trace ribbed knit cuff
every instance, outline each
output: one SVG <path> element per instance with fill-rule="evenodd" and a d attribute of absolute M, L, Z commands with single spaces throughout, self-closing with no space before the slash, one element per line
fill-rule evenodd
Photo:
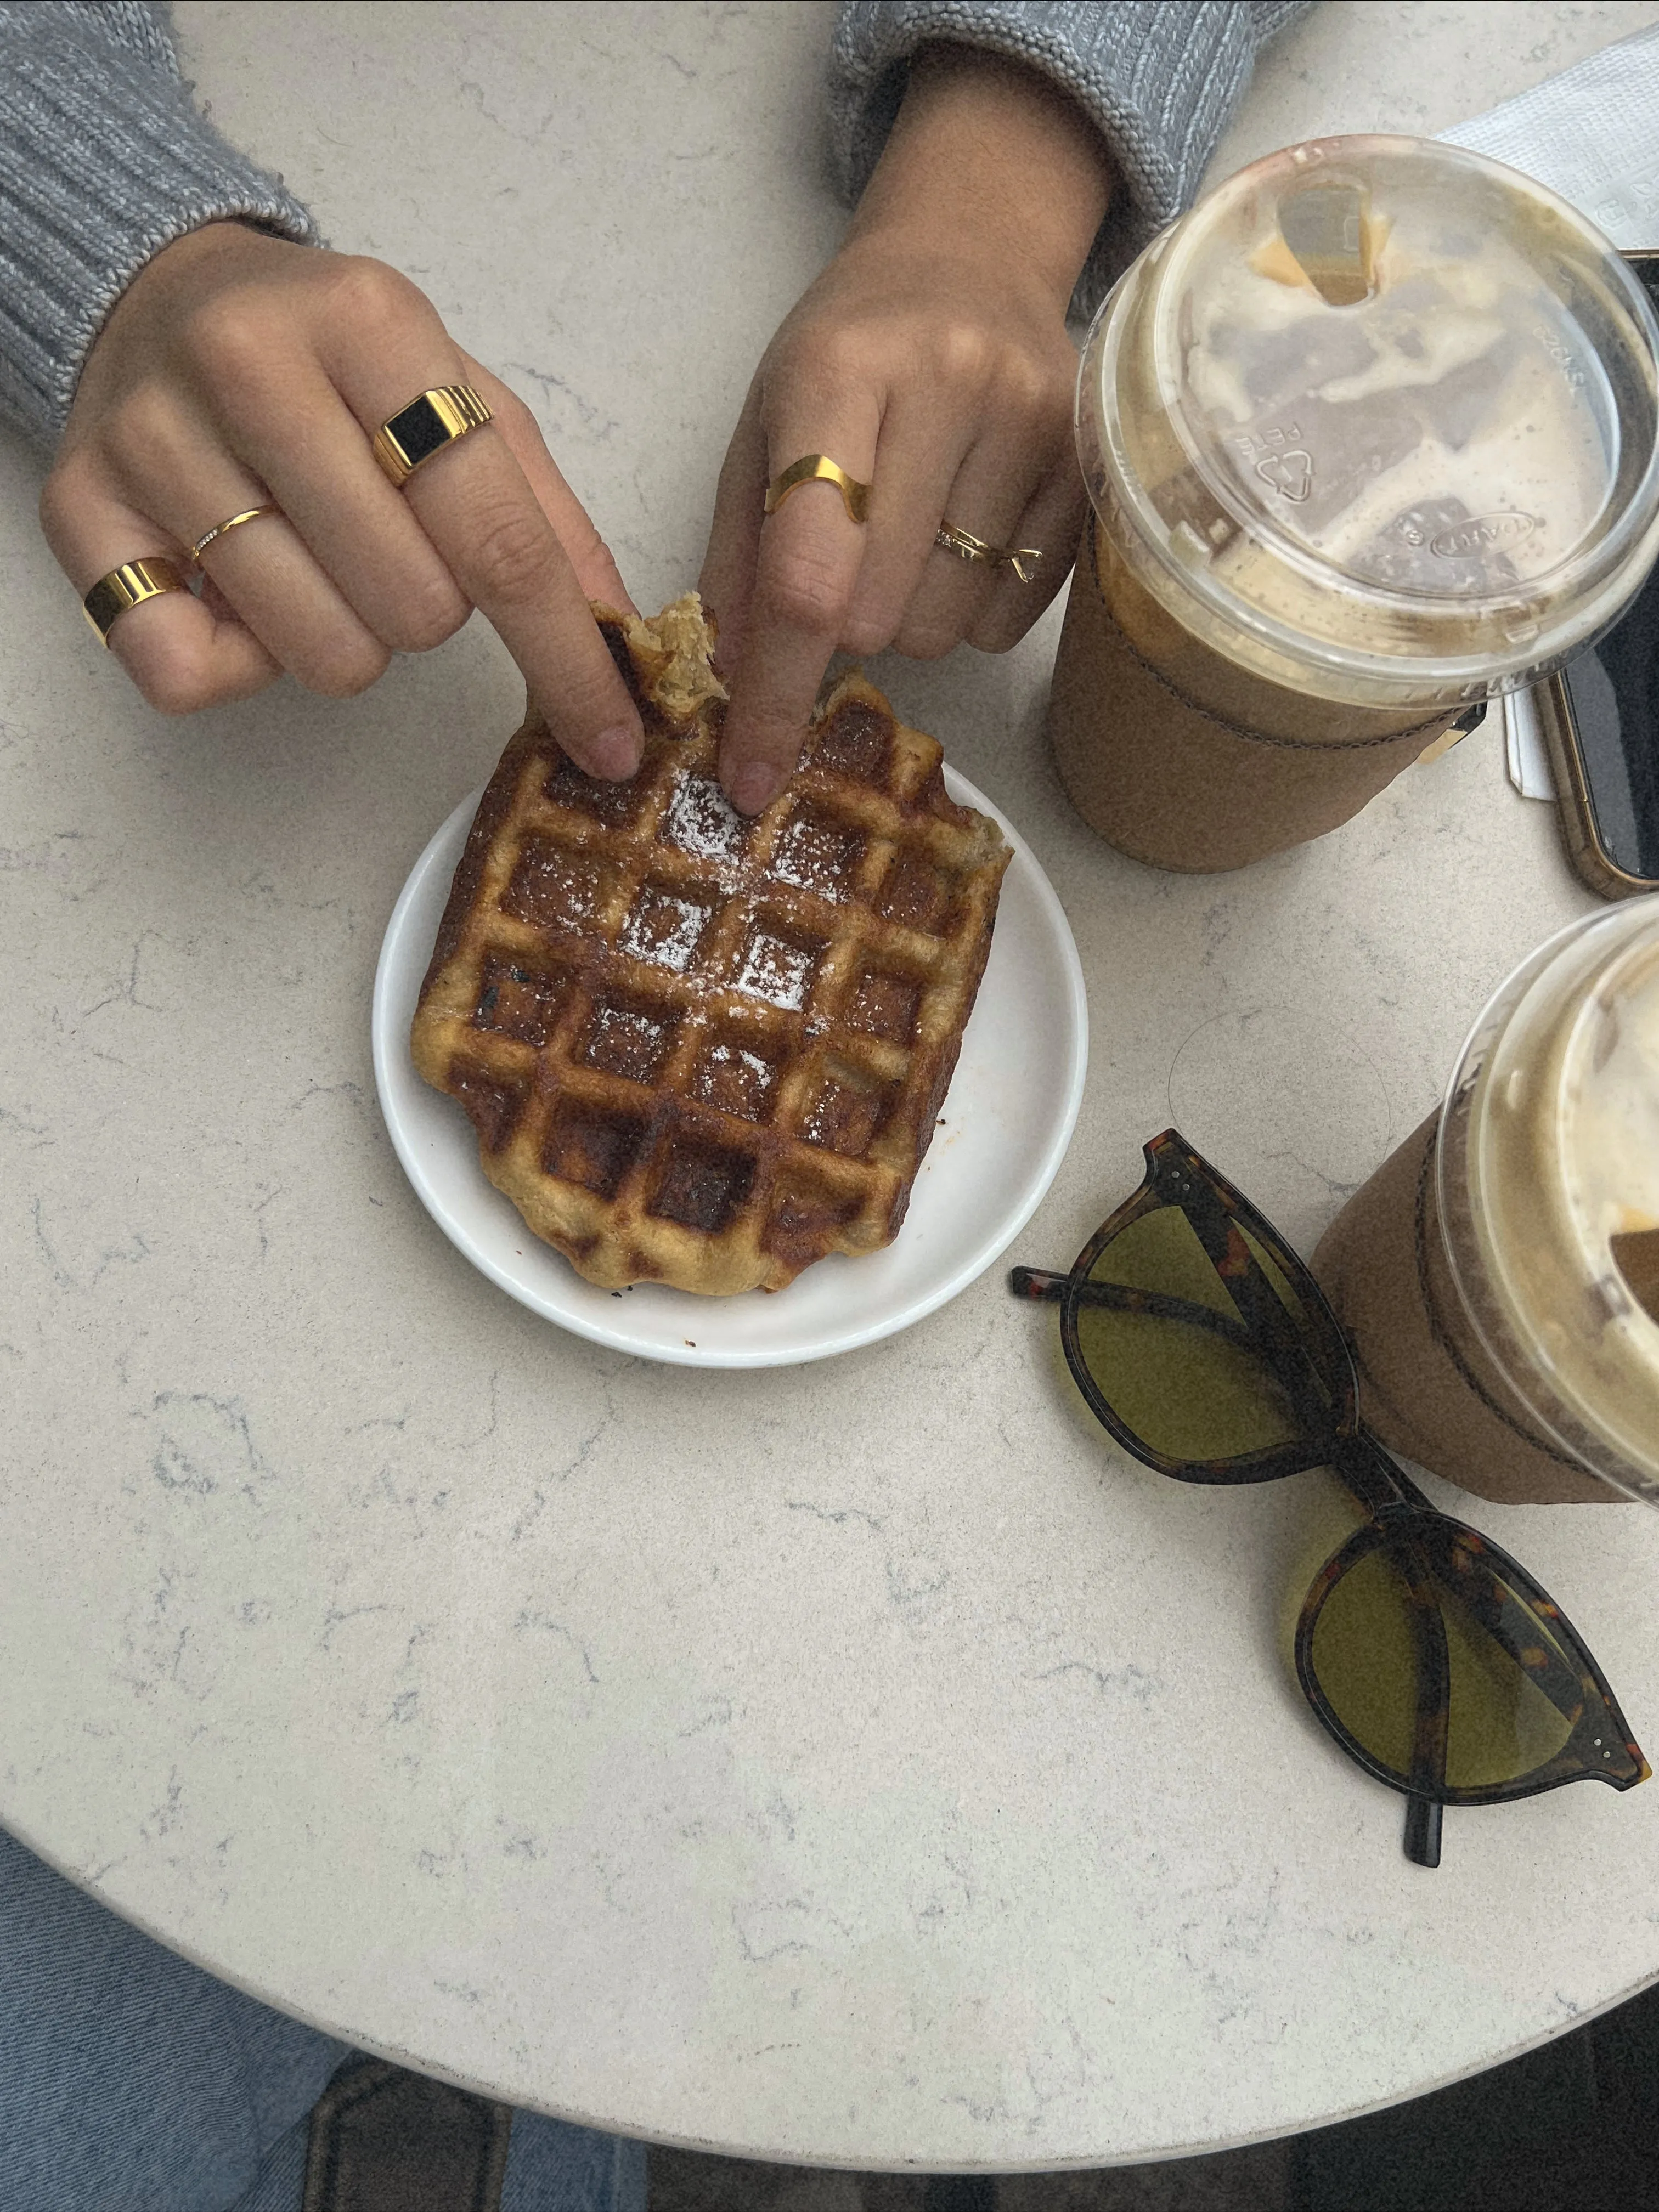
<path fill-rule="evenodd" d="M 166 245 L 211 221 L 240 218 L 297 241 L 314 241 L 317 229 L 308 212 L 281 184 L 235 152 L 194 109 L 173 69 L 161 19 L 144 9 L 53 5 L 0 5 L 0 410 L 36 442 L 50 447 L 59 438 L 87 354 L 115 302 L 143 265 Z"/>
<path fill-rule="evenodd" d="M 866 185 L 902 103 L 911 56 L 924 43 L 945 41 L 980 46 L 1036 68 L 1068 92 L 1100 129 L 1121 185 L 1076 287 L 1073 312 L 1086 317 L 1145 240 L 1189 204 L 1219 136 L 1249 79 L 1258 45 L 1312 3 L 1308 0 L 845 0 L 830 54 L 830 89 L 832 139 L 842 188 L 851 199 Z"/>

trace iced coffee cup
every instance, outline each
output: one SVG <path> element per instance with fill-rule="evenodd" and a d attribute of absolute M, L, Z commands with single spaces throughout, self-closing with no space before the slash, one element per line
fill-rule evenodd
<path fill-rule="evenodd" d="M 1464 149 L 1406 138 L 1354 136 L 1297 146 L 1245 168 L 1152 242 L 1096 317 L 1080 365 L 1076 434 L 1092 509 L 1074 574 L 1052 695 L 1049 733 L 1064 787 L 1091 826 L 1127 854 L 1164 868 L 1228 870 L 1333 829 L 1501 690 L 1532 682 L 1600 634 L 1638 587 L 1659 547 L 1655 316 L 1622 258 L 1577 211 L 1521 174 Z"/>
<path fill-rule="evenodd" d="M 1504 1503 L 1638 1497 L 1659 1504 L 1659 897 L 1646 897 L 1571 926 L 1523 963 L 1481 1014 L 1453 1074 L 1444 1107 L 1402 1145 L 1346 1206 L 1317 1247 L 1311 1264 L 1356 1351 L 1364 1419 L 1394 1448 L 1462 1486 Z"/>

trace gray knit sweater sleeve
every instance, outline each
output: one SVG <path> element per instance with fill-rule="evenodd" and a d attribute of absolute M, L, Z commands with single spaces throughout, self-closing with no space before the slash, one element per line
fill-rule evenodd
<path fill-rule="evenodd" d="M 1079 284 L 1073 307 L 1087 315 L 1139 246 L 1188 204 L 1223 130 L 1249 80 L 1257 51 L 1277 30 L 1312 5 L 1312 0 L 843 0 L 832 49 L 830 86 L 833 144 L 842 190 L 854 198 L 867 181 L 902 100 L 911 57 L 924 43 L 951 42 L 985 47 L 1036 68 L 1066 90 L 1100 129 L 1121 184 Z"/>
<path fill-rule="evenodd" d="M 173 49 L 167 8 L 138 0 L 0 0 L 0 413 L 45 447 L 60 435 L 85 357 L 114 302 L 149 258 L 175 239 L 214 219 L 240 218 L 298 241 L 315 238 L 312 216 L 280 184 L 234 150 L 194 109 Z"/>

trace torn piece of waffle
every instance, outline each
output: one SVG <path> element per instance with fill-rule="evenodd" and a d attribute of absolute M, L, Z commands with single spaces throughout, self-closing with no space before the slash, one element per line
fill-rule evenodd
<path fill-rule="evenodd" d="M 883 696 L 858 675 L 838 682 L 813 719 L 799 771 L 761 816 L 745 821 L 725 800 L 715 769 L 725 695 L 708 665 L 712 636 L 690 593 L 652 623 L 594 611 L 647 725 L 643 765 L 628 785 L 592 780 L 568 760 L 534 714 L 510 743 L 483 796 L 457 872 L 412 1027 L 412 1054 L 423 1078 L 460 1101 L 477 1127 L 485 1174 L 585 1278 L 608 1289 L 649 1280 L 712 1295 L 782 1287 L 827 1253 L 870 1253 L 895 1237 L 948 1085 L 988 951 L 1007 846 L 995 823 L 947 798 L 935 741 L 899 724 Z"/>

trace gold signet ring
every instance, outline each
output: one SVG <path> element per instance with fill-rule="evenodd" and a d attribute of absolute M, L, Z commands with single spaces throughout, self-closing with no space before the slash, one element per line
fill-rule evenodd
<path fill-rule="evenodd" d="M 814 453 L 797 460 L 772 480 L 764 496 L 764 514 L 772 514 L 797 487 L 817 479 L 833 483 L 840 490 L 849 520 L 860 525 L 866 520 L 870 486 L 854 478 L 827 456 Z"/>
<path fill-rule="evenodd" d="M 458 385 L 428 389 L 382 423 L 372 441 L 375 459 L 394 485 L 401 489 L 416 471 L 447 446 L 493 419 L 490 408 L 471 386 Z"/>
<path fill-rule="evenodd" d="M 237 513 L 216 525 L 194 541 L 191 549 L 191 559 L 198 567 L 201 566 L 203 554 L 209 546 L 229 532 L 254 520 L 280 514 L 280 509 L 273 504 L 266 503 Z"/>
<path fill-rule="evenodd" d="M 107 648 L 110 631 L 118 615 L 150 599 L 174 592 L 189 592 L 189 584 L 174 562 L 166 556 L 150 556 L 123 564 L 101 577 L 83 597 L 82 606 L 88 620 Z"/>
<path fill-rule="evenodd" d="M 934 544 L 966 560 L 994 566 L 1009 565 L 1022 583 L 1031 583 L 1043 556 L 1041 549 L 999 547 L 945 521 L 936 532 Z"/>

